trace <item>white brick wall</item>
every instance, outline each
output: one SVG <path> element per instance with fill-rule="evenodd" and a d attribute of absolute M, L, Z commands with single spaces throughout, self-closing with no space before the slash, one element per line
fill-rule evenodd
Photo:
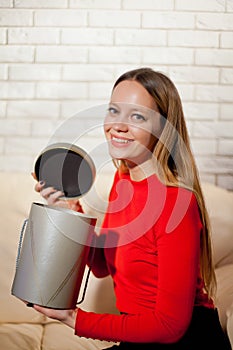
<path fill-rule="evenodd" d="M 15 170 L 31 173 L 36 155 L 52 140 L 59 139 L 78 143 L 83 146 L 94 147 L 95 143 L 102 143 L 102 135 L 98 126 L 103 113 L 98 107 L 107 102 L 114 81 L 124 71 L 142 66 L 148 66 L 166 73 L 174 80 L 182 98 L 193 149 L 202 179 L 233 190 L 233 0 L 227 0 L 103 0 L 0 0 L 0 171 Z M 102 151 L 98 150 L 98 158 L 103 159 Z M 86 132 L 92 125 L 96 126 L 92 132 Z M 70 118 L 80 111 L 78 118 Z M 83 134 L 87 135 L 77 140 Z"/>

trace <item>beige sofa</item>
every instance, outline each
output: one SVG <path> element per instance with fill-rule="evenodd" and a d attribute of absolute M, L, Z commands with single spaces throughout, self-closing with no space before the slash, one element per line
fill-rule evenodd
<path fill-rule="evenodd" d="M 11 295 L 11 287 L 15 271 L 15 265 L 20 232 L 23 221 L 27 218 L 33 201 L 42 202 L 41 197 L 34 190 L 35 181 L 31 178 L 30 174 L 0 173 L 1 194 L 0 199 L 1 214 L 0 219 L 0 262 L 1 266 L 0 289 L 0 348 L 4 350 L 26 350 L 30 349 L 37 350 L 81 350 L 102 349 L 110 347 L 112 343 L 76 337 L 71 329 L 58 322 L 47 319 L 32 309 L 27 307 L 15 297 Z M 219 308 L 222 326 L 227 332 L 231 342 L 233 345 L 233 193 L 227 191 L 210 184 L 202 184 L 212 222 L 213 234 L 214 258 L 218 283 L 217 304 Z M 91 275 L 88 285 L 87 292 L 84 302 L 79 306 L 85 309 L 98 312 L 117 312 L 114 305 L 115 300 L 110 278 L 98 279 Z M 82 199 L 84 209 L 95 215 L 97 209 L 101 210 L 106 201 L 106 197 L 112 181 L 111 176 L 103 175 L 97 183 L 97 193 L 100 198 L 91 204 L 94 206 L 90 209 L 88 203 L 92 194 Z"/>

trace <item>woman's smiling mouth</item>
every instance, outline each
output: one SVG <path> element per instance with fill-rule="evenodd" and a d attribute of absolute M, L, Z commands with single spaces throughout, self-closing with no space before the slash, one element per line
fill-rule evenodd
<path fill-rule="evenodd" d="M 114 142 L 118 143 L 125 144 L 132 142 L 133 140 L 122 139 L 117 137 L 113 136 L 111 140 Z"/>
<path fill-rule="evenodd" d="M 125 145 L 133 142 L 133 140 L 132 139 L 120 138 L 115 136 L 111 136 L 111 142 L 114 146 L 116 143 L 117 147 L 119 145 Z"/>

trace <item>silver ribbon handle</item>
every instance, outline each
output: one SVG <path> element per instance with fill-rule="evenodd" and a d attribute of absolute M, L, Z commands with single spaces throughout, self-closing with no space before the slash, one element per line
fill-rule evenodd
<path fill-rule="evenodd" d="M 28 219 L 25 219 L 21 229 L 19 241 L 18 246 L 16 261 L 16 270 L 17 270 L 19 263 L 20 256 L 23 240 L 24 235 L 26 226 L 28 222 Z"/>

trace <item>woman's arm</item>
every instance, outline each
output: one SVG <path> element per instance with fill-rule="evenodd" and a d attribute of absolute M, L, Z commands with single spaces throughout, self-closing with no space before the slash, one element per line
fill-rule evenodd
<path fill-rule="evenodd" d="M 95 276 L 95 277 L 100 278 L 101 278 L 105 277 L 109 275 L 109 271 L 108 270 L 104 253 L 104 249 L 102 248 L 95 247 L 91 247 L 89 254 L 88 261 L 88 266 L 91 267 L 91 270 Z"/>

